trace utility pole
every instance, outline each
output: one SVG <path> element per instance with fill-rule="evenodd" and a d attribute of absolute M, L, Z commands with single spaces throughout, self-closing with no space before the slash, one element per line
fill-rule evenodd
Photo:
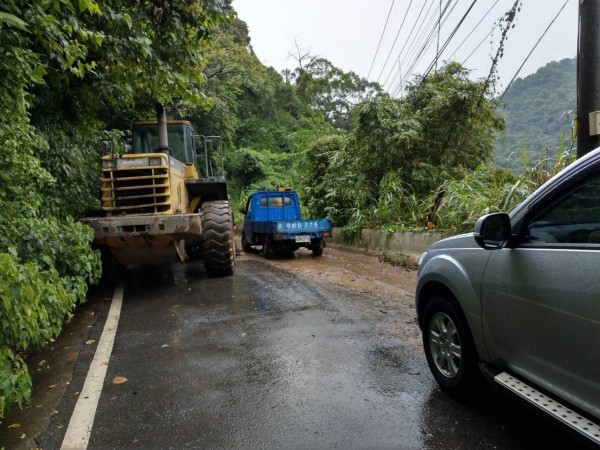
<path fill-rule="evenodd" d="M 581 157 L 600 145 L 600 0 L 579 0 L 579 26 L 577 68 L 577 118 L 578 122 L 577 141 L 577 158 Z"/>

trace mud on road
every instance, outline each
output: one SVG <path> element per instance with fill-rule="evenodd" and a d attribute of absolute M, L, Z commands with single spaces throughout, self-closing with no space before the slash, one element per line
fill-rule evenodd
<path fill-rule="evenodd" d="M 397 338 L 401 339 L 411 353 L 421 354 L 420 333 L 414 319 L 414 290 L 416 271 L 393 266 L 379 261 L 377 257 L 358 251 L 327 247 L 322 257 L 313 257 L 310 251 L 301 249 L 292 256 L 266 260 L 258 251 L 238 254 L 238 263 L 255 260 L 284 271 L 294 273 L 310 279 L 316 285 L 342 287 L 360 295 L 353 296 L 361 300 L 352 302 L 354 309 L 361 315 L 380 324 L 379 335 L 382 341 Z M 28 363 L 33 380 L 33 400 L 21 408 L 13 407 L 0 422 L 0 447 L 23 449 L 37 448 L 37 435 L 46 431 L 65 402 L 61 399 L 71 385 L 84 376 L 94 354 L 93 345 L 99 338 L 110 304 L 112 293 L 107 287 L 91 289 L 86 303 L 78 307 L 73 316 L 65 325 L 63 331 L 57 341 L 38 353 L 29 356 Z M 64 431 L 62 423 L 55 432 Z"/>
<path fill-rule="evenodd" d="M 363 304 L 358 302 L 355 306 L 361 309 L 363 313 L 379 320 L 391 322 L 387 332 L 391 336 L 401 338 L 405 343 L 421 348 L 421 335 L 416 322 L 414 299 L 417 271 L 381 262 L 378 257 L 353 249 L 337 247 L 338 248 L 327 247 L 321 257 L 314 257 L 309 250 L 302 248 L 292 255 L 267 260 L 257 251 L 240 254 L 238 260 L 258 259 L 282 270 L 310 277 L 317 283 L 340 286 L 355 292 L 365 295 Z M 390 319 L 390 317 L 402 317 L 401 323 L 396 319 Z"/>

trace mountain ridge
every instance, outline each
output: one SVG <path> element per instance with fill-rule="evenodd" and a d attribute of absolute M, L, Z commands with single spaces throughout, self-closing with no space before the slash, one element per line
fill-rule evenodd
<path fill-rule="evenodd" d="M 577 64 L 575 58 L 567 58 L 560 61 L 552 61 L 527 77 L 517 79 L 506 92 L 503 100 L 507 106 L 500 111 L 506 120 L 506 133 L 497 139 L 494 151 L 494 162 L 500 166 L 516 170 L 522 170 L 523 164 L 521 160 L 524 146 L 526 146 L 529 166 L 535 165 L 539 160 L 556 156 L 564 132 L 566 136 L 565 147 L 570 148 L 570 130 L 577 104 L 576 81 L 576 72 Z"/>

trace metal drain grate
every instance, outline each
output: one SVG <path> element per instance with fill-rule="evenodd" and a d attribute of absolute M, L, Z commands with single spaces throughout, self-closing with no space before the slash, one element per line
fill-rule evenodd
<path fill-rule="evenodd" d="M 596 424 L 585 418 L 561 404 L 557 402 L 516 378 L 504 372 L 498 375 L 494 378 L 496 382 L 533 404 L 550 415 L 584 435 L 597 444 L 600 444 L 600 425 Z"/>

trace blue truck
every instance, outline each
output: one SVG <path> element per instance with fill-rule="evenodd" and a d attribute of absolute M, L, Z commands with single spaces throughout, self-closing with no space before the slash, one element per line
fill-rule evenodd
<path fill-rule="evenodd" d="M 244 222 L 242 236 L 242 248 L 245 252 L 249 252 L 253 246 L 262 246 L 262 250 L 265 257 L 269 258 L 278 254 L 294 252 L 301 247 L 305 247 L 311 250 L 314 256 L 321 256 L 325 245 L 324 238 L 331 236 L 331 221 L 327 219 L 302 219 L 299 197 L 296 191 L 281 188 L 277 190 L 259 190 L 250 195 L 247 201 L 246 208 L 242 210 L 244 217 Z"/>

